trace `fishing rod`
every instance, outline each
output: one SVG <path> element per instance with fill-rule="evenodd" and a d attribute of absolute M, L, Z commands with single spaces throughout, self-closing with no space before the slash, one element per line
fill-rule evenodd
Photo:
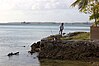
<path fill-rule="evenodd" d="M 50 26 L 49 27 L 51 31 L 52 36 L 53 34 L 53 32 Z"/>

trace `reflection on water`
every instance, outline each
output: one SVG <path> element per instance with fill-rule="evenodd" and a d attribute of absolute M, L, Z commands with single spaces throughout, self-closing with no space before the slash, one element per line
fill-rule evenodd
<path fill-rule="evenodd" d="M 55 25 L 56 24 L 52 25 L 0 25 L 0 66 L 40 66 L 40 64 L 38 58 L 36 57 L 37 55 L 37 53 L 36 53 L 32 55 L 28 54 L 29 49 L 30 51 L 30 46 L 32 43 L 37 41 L 44 37 L 48 36 L 52 34 L 57 34 L 59 29 L 59 25 Z M 64 31 L 66 33 L 77 31 L 89 31 L 89 26 L 81 25 L 82 26 L 72 25 L 66 25 Z M 16 51 L 20 52 L 18 56 L 16 56 L 8 57 L 7 54 L 11 52 L 18 52 Z M 23 47 L 24 46 L 26 47 Z"/>

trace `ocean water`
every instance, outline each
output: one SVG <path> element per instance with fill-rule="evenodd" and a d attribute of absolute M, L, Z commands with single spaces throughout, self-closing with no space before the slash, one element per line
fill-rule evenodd
<path fill-rule="evenodd" d="M 28 54 L 28 52 L 30 49 L 31 44 L 38 41 L 42 38 L 46 37 L 53 34 L 58 34 L 59 30 L 59 24 L 33 24 L 35 25 L 31 24 L 23 24 L 21 25 L 0 25 L 0 66 L 40 66 L 40 63 L 37 57 L 35 57 L 39 54 L 38 53 L 34 53 L 33 55 Z M 90 26 L 89 24 L 65 24 L 64 29 L 64 33 L 68 33 L 78 31 L 82 31 L 89 32 Z M 13 52 L 18 52 L 16 51 L 20 52 L 19 55 L 14 56 L 10 57 L 7 56 L 8 53 Z M 25 46 L 27 47 L 22 47 Z"/>

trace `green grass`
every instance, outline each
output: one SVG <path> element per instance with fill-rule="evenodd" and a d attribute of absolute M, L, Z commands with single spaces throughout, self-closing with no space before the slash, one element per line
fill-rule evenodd
<path fill-rule="evenodd" d="M 69 37 L 63 37 L 60 39 L 65 40 L 89 40 L 90 38 L 90 33 L 84 32 L 86 33 L 79 33 L 73 36 Z"/>
<path fill-rule="evenodd" d="M 83 40 L 87 40 L 91 37 L 89 37 L 89 33 L 84 33 L 80 34 L 76 35 L 78 36 L 73 36 L 72 39 Z"/>
<path fill-rule="evenodd" d="M 40 60 L 41 64 L 41 66 L 95 66 L 93 64 L 89 62 L 77 61 L 64 60 L 56 60 L 46 59 L 42 59 L 44 60 Z"/>

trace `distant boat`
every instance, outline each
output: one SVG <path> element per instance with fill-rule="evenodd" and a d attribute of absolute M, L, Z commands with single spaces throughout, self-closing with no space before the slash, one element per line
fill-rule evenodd
<path fill-rule="evenodd" d="M 25 22 L 21 22 L 21 24 L 29 24 L 31 23 L 27 22 L 23 21 Z"/>

